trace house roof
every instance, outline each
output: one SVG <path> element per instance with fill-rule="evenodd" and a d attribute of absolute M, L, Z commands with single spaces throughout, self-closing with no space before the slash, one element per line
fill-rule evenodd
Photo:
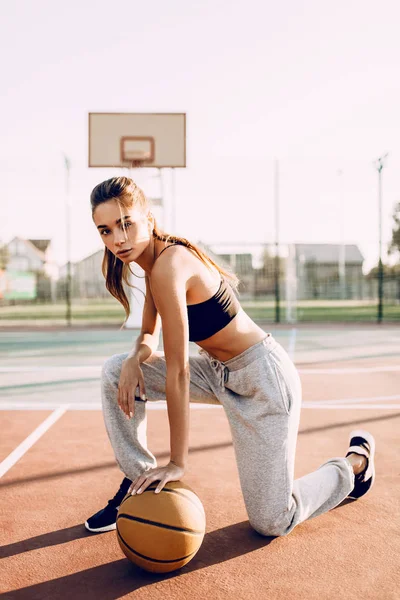
<path fill-rule="evenodd" d="M 32 244 L 39 250 L 43 252 L 45 252 L 51 242 L 51 240 L 47 239 L 29 239 L 28 241 Z"/>
<path fill-rule="evenodd" d="M 32 242 L 36 241 L 34 240 L 28 240 L 28 239 L 17 236 L 16 236 L 6 245 L 9 246 L 14 240 L 18 240 L 24 243 L 27 247 L 31 248 L 42 261 L 45 262 L 46 260 L 45 254 L 43 250 L 42 250 Z M 49 244 L 52 240 L 48 240 Z"/>
<path fill-rule="evenodd" d="M 302 260 L 306 262 L 315 262 L 327 264 L 336 263 L 340 260 L 341 244 L 295 244 L 296 254 L 297 258 L 304 257 Z M 363 264 L 364 258 L 357 245 L 346 244 L 345 247 L 345 262 L 350 263 Z"/>

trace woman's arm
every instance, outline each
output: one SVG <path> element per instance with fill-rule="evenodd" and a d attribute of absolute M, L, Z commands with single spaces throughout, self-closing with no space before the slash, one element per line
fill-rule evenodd
<path fill-rule="evenodd" d="M 164 259 L 157 262 L 152 272 L 151 283 L 154 300 L 162 319 L 163 341 L 167 372 L 166 379 L 166 391 L 167 407 L 170 429 L 170 446 L 171 450 L 170 461 L 185 469 L 188 456 L 189 434 L 189 389 L 190 383 L 188 325 L 186 298 L 186 287 L 189 275 L 185 267 L 178 249 L 171 249 Z"/>
<path fill-rule="evenodd" d="M 140 363 L 145 361 L 158 349 L 161 326 L 161 319 L 155 306 L 147 275 L 145 276 L 146 289 L 146 293 L 143 311 L 141 332 L 136 340 L 134 346 L 126 359 L 133 359 Z"/>
<path fill-rule="evenodd" d="M 117 400 L 120 407 L 127 417 L 133 417 L 135 405 L 136 391 L 139 388 L 139 394 L 142 400 L 146 401 L 146 392 L 144 379 L 140 364 L 148 359 L 157 349 L 159 343 L 159 339 L 161 324 L 160 316 L 157 312 L 150 288 L 147 276 L 146 277 L 146 295 L 142 320 L 142 328 L 134 347 L 123 362 L 120 375 Z"/>
<path fill-rule="evenodd" d="M 189 387 L 190 377 L 186 372 L 167 375 L 166 390 L 168 416 L 170 428 L 170 461 L 182 468 L 186 468 L 188 460 L 189 432 Z"/>
<path fill-rule="evenodd" d="M 167 369 L 166 382 L 166 391 L 167 407 L 170 429 L 170 461 L 166 466 L 149 469 L 132 482 L 128 492 L 134 494 L 143 492 L 153 481 L 160 481 L 154 492 L 158 494 L 169 481 L 177 481 L 182 478 L 187 463 L 189 439 L 189 393 L 190 383 L 188 325 L 186 301 L 186 286 L 190 275 L 179 252 L 179 248 L 169 250 L 168 254 L 157 262 L 151 273 L 151 285 L 154 301 L 162 320 L 164 348 Z"/>

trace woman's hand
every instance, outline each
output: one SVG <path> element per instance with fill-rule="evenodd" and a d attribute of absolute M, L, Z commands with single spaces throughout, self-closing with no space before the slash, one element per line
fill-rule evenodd
<path fill-rule="evenodd" d="M 135 394 L 138 387 L 140 398 L 146 402 L 146 398 L 143 373 L 138 360 L 134 357 L 129 357 L 123 361 L 120 376 L 118 388 L 118 403 L 120 408 L 124 412 L 128 419 L 134 415 Z"/>
<path fill-rule="evenodd" d="M 141 493 L 155 481 L 159 481 L 160 482 L 154 492 L 158 494 L 169 481 L 178 481 L 184 476 L 184 468 L 177 465 L 171 461 L 165 467 L 157 467 L 146 471 L 140 476 L 133 481 L 127 493 L 133 495 Z"/>

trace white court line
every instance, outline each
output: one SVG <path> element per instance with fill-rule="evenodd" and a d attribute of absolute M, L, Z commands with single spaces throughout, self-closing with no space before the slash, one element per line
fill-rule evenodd
<path fill-rule="evenodd" d="M 332 409 L 339 410 L 352 409 L 356 410 L 371 409 L 400 409 L 400 404 L 384 404 L 376 403 L 372 404 L 350 403 L 346 404 L 336 400 L 331 401 L 326 401 L 302 402 L 301 409 Z M 23 410 L 27 411 L 46 410 L 54 410 L 59 407 L 55 403 L 35 402 L 30 403 L 14 401 L 15 402 L 0 403 L 0 410 Z M 70 404 L 66 410 L 75 411 L 79 411 L 83 410 L 90 411 L 102 411 L 101 403 L 91 403 L 78 403 Z M 210 404 L 190 403 L 191 410 L 221 409 L 224 406 L 217 404 Z M 166 410 L 166 402 L 162 401 L 158 402 L 147 402 L 146 410 Z M 370 398 L 370 402 L 380 400 L 377 398 Z M 357 403 L 357 400 L 352 401 Z"/>
<path fill-rule="evenodd" d="M 59 408 L 60 404 L 53 402 L 27 402 L 10 401 L 6 402 L 0 402 L 0 411 L 3 410 L 7 411 L 8 410 L 27 410 L 25 411 L 34 410 L 32 411 L 41 410 L 55 410 Z M 102 410 L 101 402 L 86 402 L 73 404 L 68 405 L 68 410 Z"/>
<path fill-rule="evenodd" d="M 58 419 L 65 414 L 69 407 L 69 404 L 60 406 L 48 417 L 4 460 L 0 464 L 0 478 L 27 452 Z"/>
<path fill-rule="evenodd" d="M 319 404 L 309 403 L 303 403 L 301 408 L 318 409 L 325 409 L 346 410 L 351 409 L 355 410 L 376 409 L 390 410 L 391 409 L 400 409 L 400 404 L 338 404 L 330 403 L 332 404 L 324 403 Z"/>
<path fill-rule="evenodd" d="M 400 400 L 400 395 L 392 395 L 390 396 L 371 397 L 361 398 L 335 399 L 333 400 L 320 400 L 314 401 L 311 403 L 324 404 L 330 404 L 334 403 L 336 405 L 356 403 L 381 402 L 387 401 L 390 402 L 397 400 Z"/>
<path fill-rule="evenodd" d="M 383 366 L 369 367 L 339 368 L 298 368 L 299 374 L 306 374 L 317 375 L 326 374 L 330 375 L 343 374 L 371 373 L 380 372 L 396 372 L 400 371 L 400 366 Z M 78 370 L 79 371 L 93 371 L 101 373 L 102 365 L 71 365 L 69 366 L 64 365 L 60 366 L 18 366 L 0 367 L 0 373 L 12 373 L 35 372 L 64 371 Z M 295 349 L 295 336 L 290 339 L 288 353 L 292 359 Z"/>
<path fill-rule="evenodd" d="M 369 367 L 339 368 L 318 369 L 318 368 L 303 369 L 299 368 L 298 370 L 300 374 L 333 374 L 331 375 L 340 374 L 365 373 L 380 372 L 393 372 L 400 371 L 400 366 L 378 366 L 376 367 Z"/>
<path fill-rule="evenodd" d="M 85 370 L 94 370 L 100 373 L 102 368 L 101 365 L 75 365 L 69 366 L 64 365 L 60 366 L 18 366 L 0 367 L 0 373 L 27 372 L 41 372 L 56 371 Z"/>
<path fill-rule="evenodd" d="M 60 405 L 53 402 L 27 402 L 9 401 L 7 402 L 0 402 L 0 410 L 27 410 L 25 411 L 34 410 L 54 410 L 60 406 Z M 68 405 L 68 410 L 74 411 L 87 410 L 91 410 L 95 411 L 102 410 L 101 402 L 84 402 L 80 403 L 72 403 Z M 146 402 L 146 410 L 165 410 L 167 405 L 165 401 L 154 401 L 152 402 Z M 209 404 L 197 403 L 191 402 L 190 406 L 192 410 L 202 410 L 210 408 L 222 408 L 222 405 L 218 404 Z"/>

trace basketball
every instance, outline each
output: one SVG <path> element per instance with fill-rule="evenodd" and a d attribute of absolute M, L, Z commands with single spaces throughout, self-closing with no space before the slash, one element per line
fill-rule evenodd
<path fill-rule="evenodd" d="M 120 547 L 127 558 L 136 565 L 147 571 L 159 573 L 165 573 L 181 568 L 191 560 L 199 549 L 204 537 L 206 520 L 203 506 L 199 498 L 189 486 L 180 481 L 168 482 L 159 494 L 153 493 L 159 482 L 152 483 L 145 491 L 138 495 L 127 495 L 122 502 L 118 511 L 116 525 L 117 536 Z"/>

